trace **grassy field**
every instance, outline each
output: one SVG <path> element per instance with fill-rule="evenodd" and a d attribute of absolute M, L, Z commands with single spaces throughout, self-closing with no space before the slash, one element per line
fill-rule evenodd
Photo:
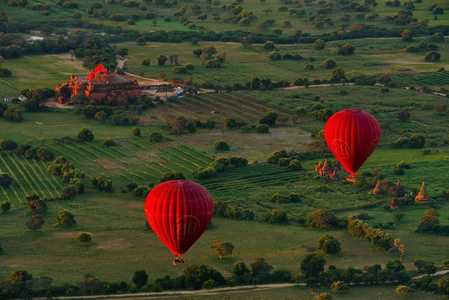
<path fill-rule="evenodd" d="M 335 61 L 338 67 L 342 67 L 349 79 L 361 74 L 370 75 L 387 73 L 392 74 L 404 74 L 409 76 L 402 79 L 401 84 L 408 78 L 405 84 L 417 86 L 429 85 L 437 86 L 449 84 L 449 74 L 430 73 L 436 75 L 441 75 L 442 81 L 423 80 L 417 76 L 417 72 L 435 72 L 441 67 L 449 70 L 449 61 L 447 57 L 449 53 L 447 41 L 439 45 L 442 56 L 441 61 L 436 63 L 424 61 L 425 52 L 417 53 L 409 53 L 405 51 L 407 46 L 428 40 L 424 38 L 417 38 L 413 43 L 404 43 L 398 37 L 390 39 L 365 39 L 331 42 L 321 51 L 314 49 L 312 45 L 299 44 L 295 45 L 278 45 L 276 50 L 283 54 L 298 54 L 304 57 L 304 60 L 295 61 L 289 60 L 271 61 L 267 58 L 269 51 L 265 51 L 262 45 L 255 45 L 246 48 L 237 43 L 202 42 L 198 45 L 192 45 L 188 43 L 177 44 L 157 43 L 150 43 L 144 46 L 134 47 L 132 43 L 122 43 L 117 46 L 129 47 L 129 55 L 127 64 L 130 72 L 156 79 L 160 73 L 165 73 L 167 79 L 192 77 L 194 84 L 200 84 L 206 81 L 215 84 L 219 84 L 223 86 L 238 83 L 244 84 L 254 77 L 268 78 L 275 82 L 281 79 L 292 82 L 299 78 L 307 78 L 311 81 L 315 79 L 331 79 L 331 70 L 327 70 L 321 65 L 323 61 L 329 58 Z M 193 50 L 206 46 L 215 46 L 218 53 L 226 52 L 226 61 L 221 69 L 208 69 L 202 63 L 202 59 L 191 54 Z M 175 74 L 168 63 L 164 66 L 157 65 L 156 57 L 161 54 L 168 55 L 178 52 L 180 64 L 192 63 L 195 68 L 184 75 Z M 345 43 L 350 43 L 356 47 L 356 51 L 354 55 L 345 56 L 337 55 L 337 49 Z M 313 62 L 314 70 L 305 70 L 305 65 L 311 62 L 305 59 L 311 57 L 317 60 Z M 142 66 L 141 62 L 144 57 L 150 58 L 151 66 Z"/>

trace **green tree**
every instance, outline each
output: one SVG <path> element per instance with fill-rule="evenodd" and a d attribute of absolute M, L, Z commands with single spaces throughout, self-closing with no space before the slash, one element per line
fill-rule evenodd
<path fill-rule="evenodd" d="M 259 121 L 259 124 L 265 124 L 269 126 L 275 126 L 276 122 L 278 118 L 278 114 L 275 112 L 271 110 L 267 110 L 264 115 Z"/>
<path fill-rule="evenodd" d="M 274 52 L 270 52 L 268 55 L 268 58 L 271 60 L 276 61 L 281 59 L 282 58 L 281 54 L 277 51 L 272 51 Z"/>
<path fill-rule="evenodd" d="M 58 213 L 58 216 L 56 225 L 69 226 L 71 226 L 75 224 L 76 222 L 74 215 L 68 211 L 64 209 Z"/>
<path fill-rule="evenodd" d="M 139 127 L 138 126 L 134 126 L 132 130 L 133 136 L 137 137 L 141 137 L 141 132 Z"/>
<path fill-rule="evenodd" d="M 211 46 L 206 46 L 202 49 L 202 53 L 203 53 L 209 58 L 210 58 L 217 53 L 217 51 L 215 47 Z"/>
<path fill-rule="evenodd" d="M 220 260 L 224 258 L 225 256 L 230 255 L 232 254 L 234 247 L 234 245 L 233 244 L 228 242 L 224 243 L 222 243 L 218 240 L 216 240 L 212 243 L 214 244 L 208 247 L 215 250 L 214 251 L 218 254 Z"/>
<path fill-rule="evenodd" d="M 229 145 L 224 141 L 215 141 L 214 147 L 215 151 L 229 151 L 230 149 Z"/>
<path fill-rule="evenodd" d="M 331 284 L 331 290 L 332 292 L 340 294 L 345 292 L 349 290 L 348 286 L 347 285 L 344 281 L 336 281 Z"/>
<path fill-rule="evenodd" d="M 1 148 L 6 151 L 8 151 L 15 150 L 18 146 L 18 145 L 15 141 L 8 139 L 1 139 L 0 142 L 0 148 Z"/>
<path fill-rule="evenodd" d="M 448 276 L 444 276 L 439 280 L 437 285 L 439 290 L 442 294 L 449 295 L 449 278 Z"/>
<path fill-rule="evenodd" d="M 200 289 L 206 281 L 213 279 L 217 285 L 223 285 L 225 282 L 225 280 L 221 273 L 215 270 L 204 265 L 199 266 L 194 264 L 187 266 L 184 270 L 182 274 L 186 280 L 184 282 L 187 289 Z"/>
<path fill-rule="evenodd" d="M 149 277 L 145 270 L 138 270 L 137 272 L 136 270 L 132 279 L 133 283 L 135 284 L 138 289 L 140 289 L 144 286 L 148 284 L 148 277 Z"/>
<path fill-rule="evenodd" d="M 7 187 L 11 185 L 13 180 L 11 176 L 7 173 L 0 172 L 0 186 L 5 187 Z"/>
<path fill-rule="evenodd" d="M 161 54 L 162 55 L 158 55 L 157 57 L 158 65 L 162 66 L 165 65 L 165 64 L 168 59 L 166 56 Z"/>
<path fill-rule="evenodd" d="M 271 41 L 266 41 L 264 44 L 264 49 L 268 51 L 276 49 L 275 48 L 275 43 Z"/>
<path fill-rule="evenodd" d="M 326 44 L 324 40 L 318 39 L 316 41 L 315 39 L 314 45 L 315 49 L 320 50 L 324 49 L 325 48 L 325 44 Z"/>
<path fill-rule="evenodd" d="M 397 117 L 400 121 L 404 122 L 410 119 L 410 113 L 407 111 L 403 109 L 401 111 L 397 113 Z"/>
<path fill-rule="evenodd" d="M 331 212 L 321 209 L 319 209 L 314 212 L 309 214 L 306 216 L 308 225 L 309 227 L 322 228 L 330 228 L 334 227 L 337 223 L 337 219 L 335 215 L 334 216 Z"/>
<path fill-rule="evenodd" d="M 318 277 L 318 276 L 320 272 L 324 271 L 324 266 L 326 262 L 324 258 L 320 254 L 316 253 L 311 253 L 313 254 L 306 254 L 300 264 L 300 268 L 302 273 L 306 278 L 313 277 Z"/>
<path fill-rule="evenodd" d="M 44 222 L 43 217 L 41 214 L 37 214 L 32 216 L 30 221 L 25 223 L 26 227 L 31 230 L 34 231 L 35 231 L 39 229 L 43 226 Z"/>
<path fill-rule="evenodd" d="M 22 112 L 19 111 L 12 107 L 8 107 L 6 110 L 5 112 L 4 110 L 3 117 L 8 121 L 19 122 L 23 120 L 23 116 Z"/>
<path fill-rule="evenodd" d="M 333 68 L 331 73 L 331 77 L 330 81 L 333 82 L 341 82 L 346 80 L 345 73 L 343 69 L 339 67 L 334 67 L 336 68 Z"/>
<path fill-rule="evenodd" d="M 144 57 L 142 60 L 142 63 L 141 64 L 145 66 L 151 65 L 150 64 L 150 59 L 148 57 Z"/>
<path fill-rule="evenodd" d="M 136 40 L 136 44 L 141 45 L 145 45 L 146 43 L 146 41 L 144 37 L 138 37 Z"/>
<path fill-rule="evenodd" d="M 318 249 L 323 251 L 324 253 L 329 255 L 333 255 L 337 254 L 341 252 L 341 246 L 340 242 L 334 237 L 326 234 L 319 239 L 318 244 Z"/>
<path fill-rule="evenodd" d="M 85 244 L 89 242 L 91 242 L 91 235 L 87 233 L 80 233 L 76 238 L 80 243 Z"/>
<path fill-rule="evenodd" d="M 428 61 L 432 62 L 436 62 L 440 61 L 441 54 L 439 52 L 435 51 L 431 51 L 427 53 L 425 57 L 425 60 Z"/>
<path fill-rule="evenodd" d="M 94 136 L 92 132 L 88 128 L 84 127 L 82 127 L 78 132 L 77 136 L 78 140 L 83 141 L 90 141 L 94 140 Z"/>
<path fill-rule="evenodd" d="M 0 203 L 0 209 L 2 212 L 6 212 L 10 210 L 11 206 L 11 203 L 9 201 L 5 200 L 4 201 Z"/>
<path fill-rule="evenodd" d="M 346 43 L 339 48 L 338 53 L 340 55 L 350 55 L 354 53 L 355 49 L 355 47 L 348 43 Z"/>
<path fill-rule="evenodd" d="M 266 278 L 268 278 L 270 274 L 270 270 L 274 268 L 266 262 L 264 258 L 259 257 L 255 257 L 253 263 L 250 264 L 253 275 L 253 277 Z"/>
<path fill-rule="evenodd" d="M 424 147 L 425 143 L 425 139 L 422 135 L 418 134 L 412 134 L 410 137 L 409 147 L 412 148 L 420 148 Z"/>
<path fill-rule="evenodd" d="M 250 273 L 250 270 L 249 270 L 244 262 L 238 262 L 240 263 L 236 263 L 233 268 L 233 274 L 237 276 L 243 276 L 245 274 Z"/>
<path fill-rule="evenodd" d="M 413 40 L 413 37 L 411 31 L 408 29 L 406 29 L 402 32 L 401 37 L 402 35 L 402 40 L 405 42 L 409 42 Z"/>
<path fill-rule="evenodd" d="M 150 142 L 156 143 L 164 141 L 163 140 L 163 135 L 161 133 L 157 132 L 153 132 L 150 136 L 149 138 Z"/>
<path fill-rule="evenodd" d="M 326 60 L 322 62 L 322 66 L 327 69 L 332 69 L 336 67 L 336 62 L 334 60 L 330 59 L 326 59 Z"/>
<path fill-rule="evenodd" d="M 161 183 L 166 181 L 175 180 L 184 180 L 187 178 L 181 172 L 177 171 L 173 171 L 171 172 L 167 172 L 163 173 L 160 179 L 160 181 Z"/>

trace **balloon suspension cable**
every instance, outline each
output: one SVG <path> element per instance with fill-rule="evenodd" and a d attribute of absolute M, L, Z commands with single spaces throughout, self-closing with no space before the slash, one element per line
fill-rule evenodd
<path fill-rule="evenodd" d="M 183 258 L 182 259 L 181 255 L 177 255 L 177 256 L 173 261 L 173 265 L 175 265 L 184 264 L 185 262 Z"/>
<path fill-rule="evenodd" d="M 346 179 L 347 181 L 354 182 L 355 180 L 355 175 L 349 175 Z"/>

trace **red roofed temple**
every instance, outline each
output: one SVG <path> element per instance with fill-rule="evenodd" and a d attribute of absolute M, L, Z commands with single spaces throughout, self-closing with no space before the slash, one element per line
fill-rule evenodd
<path fill-rule="evenodd" d="M 108 102 L 115 105 L 119 104 L 117 100 L 128 100 L 131 98 L 141 98 L 141 89 L 136 80 L 131 80 L 114 73 L 110 73 L 104 66 L 100 64 L 85 77 L 79 77 L 71 76 L 70 80 L 55 88 L 56 94 L 56 98 L 59 103 L 67 103 L 73 95 L 84 94 L 89 101 L 94 101 L 100 104 L 104 104 Z"/>

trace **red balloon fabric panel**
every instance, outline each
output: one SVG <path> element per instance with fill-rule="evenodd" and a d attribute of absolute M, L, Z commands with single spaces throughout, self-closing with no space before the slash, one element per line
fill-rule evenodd
<path fill-rule="evenodd" d="M 326 143 L 332 152 L 344 168 L 349 174 L 354 175 L 376 148 L 380 140 L 381 133 L 381 129 L 379 124 L 375 117 L 368 113 L 357 109 L 347 109 L 337 113 L 330 117 L 325 126 L 324 130 Z"/>
<path fill-rule="evenodd" d="M 197 240 L 201 236 L 208 226 L 212 218 L 214 206 L 213 200 L 209 192 L 201 185 L 192 181 L 182 180 L 172 180 L 160 184 L 153 188 L 147 197 L 145 208 L 146 216 L 149 223 L 154 232 L 161 240 L 175 255 L 179 256 L 187 251 Z"/>

